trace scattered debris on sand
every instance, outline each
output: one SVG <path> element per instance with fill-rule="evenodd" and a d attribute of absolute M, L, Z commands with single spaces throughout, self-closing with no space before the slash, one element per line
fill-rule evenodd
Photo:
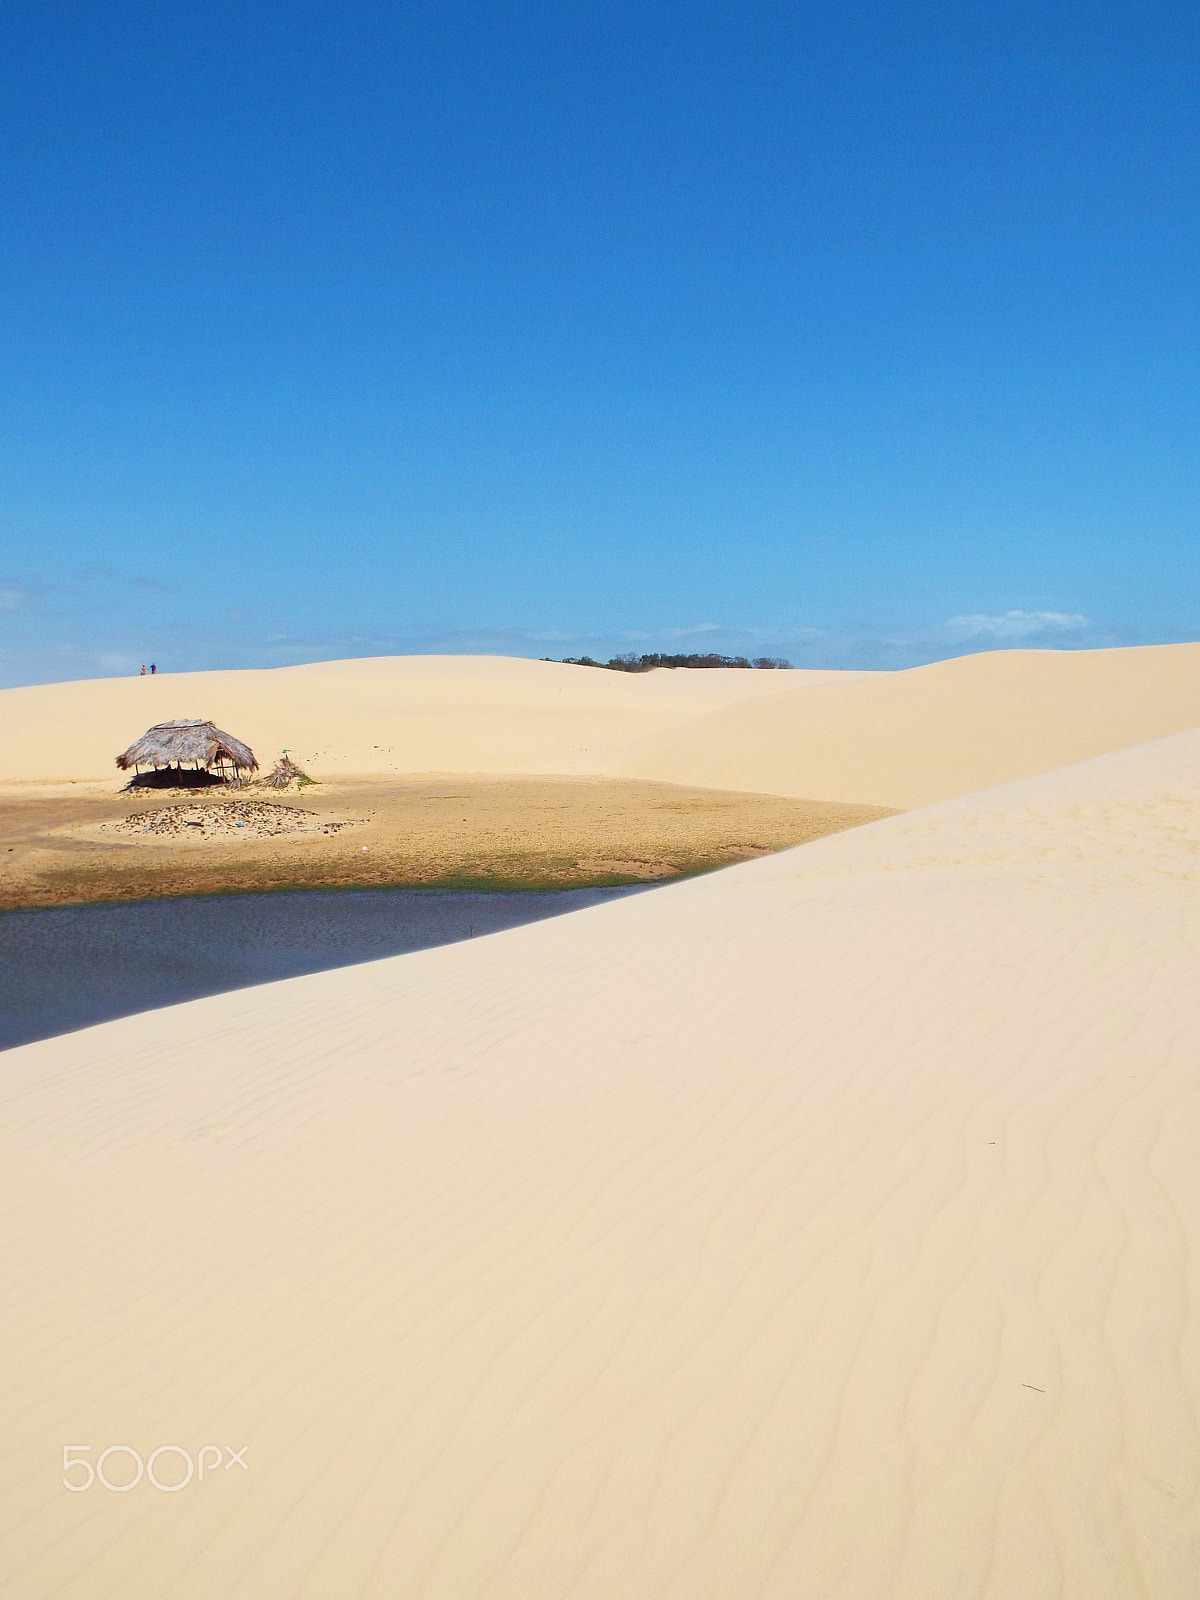
<path fill-rule="evenodd" d="M 356 821 L 321 818 L 309 811 L 297 807 L 256 800 L 240 800 L 226 803 L 183 803 L 135 814 L 104 826 L 114 831 L 188 840 L 226 839 L 235 836 L 262 838 L 301 832 L 334 833 L 356 825 Z"/>
<path fill-rule="evenodd" d="M 26 793 L 0 786 L 0 909 L 187 894 L 371 885 L 540 890 L 675 879 L 879 819 L 883 809 L 687 787 L 634 779 L 429 774 L 322 779 L 299 793 L 256 787 L 235 792 L 218 786 L 192 795 L 162 791 L 133 800 L 104 786 Z"/>

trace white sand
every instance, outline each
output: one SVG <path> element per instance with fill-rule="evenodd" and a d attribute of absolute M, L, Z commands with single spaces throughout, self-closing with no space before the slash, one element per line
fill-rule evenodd
<path fill-rule="evenodd" d="M 794 692 L 797 680 L 820 682 L 836 674 L 744 670 L 666 671 L 635 675 L 504 657 L 407 657 L 352 660 L 259 671 L 228 671 L 86 681 L 0 691 L 0 718 L 8 736 L 0 745 L 0 781 L 117 778 L 114 758 L 155 721 L 202 715 L 249 744 L 261 761 L 270 764 L 284 747 L 308 770 L 326 775 L 427 772 L 601 774 L 613 771 L 630 746 L 652 736 L 666 734 L 744 697 Z"/>
<path fill-rule="evenodd" d="M 1187 734 L 867 827 L 642 898 L 470 943 L 181 1006 L 10 1052 L 1 1058 L 0 1177 L 4 1190 L 0 1587 L 7 1600 L 620 1600 L 879 1599 L 1192 1600 L 1200 1590 L 1200 734 Z M 61 1487 L 63 1444 L 198 1445 L 247 1446 L 248 1469 L 220 1470 L 178 1494 Z"/>
<path fill-rule="evenodd" d="M 653 734 L 623 757 L 619 770 L 656 779 L 909 808 L 1046 770 L 1200 725 L 1200 644 L 1082 652 L 1002 651 L 964 657 L 902 672 L 834 675 L 785 695 L 722 709 L 666 734 Z"/>
<path fill-rule="evenodd" d="M 271 763 L 284 747 L 315 774 L 428 773 L 623 775 L 697 785 L 907 809 L 1200 725 L 1200 644 L 1088 652 L 1004 651 L 893 673 L 666 671 L 636 675 L 506 658 L 403 657 L 337 662 L 274 670 L 104 680 L 0 691 L 0 782 L 117 778 L 112 760 L 153 722 L 179 716 L 209 716 Z"/>

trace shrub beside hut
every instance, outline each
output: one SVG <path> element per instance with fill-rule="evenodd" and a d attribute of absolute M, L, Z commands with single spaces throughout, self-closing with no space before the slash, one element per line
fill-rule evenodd
<path fill-rule="evenodd" d="M 269 786 L 276 789 L 287 789 L 294 780 L 298 789 L 313 785 L 314 781 L 292 759 L 285 750 L 278 760 L 274 769 L 263 781 Z"/>
<path fill-rule="evenodd" d="M 210 721 L 199 719 L 179 719 L 152 726 L 144 735 L 116 758 L 116 766 L 123 771 L 133 770 L 135 774 L 130 785 L 162 785 L 167 781 L 185 787 L 206 783 L 226 783 L 239 788 L 258 767 L 256 757 L 247 745 L 219 729 Z M 192 767 L 192 773 L 185 774 L 184 765 Z M 141 768 L 151 769 L 145 775 Z"/>

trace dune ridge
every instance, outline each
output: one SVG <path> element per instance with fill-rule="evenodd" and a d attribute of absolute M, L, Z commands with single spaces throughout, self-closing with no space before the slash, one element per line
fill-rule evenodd
<path fill-rule="evenodd" d="M 285 747 L 310 771 L 327 776 L 436 773 L 617 776 L 895 809 L 924 805 L 1200 726 L 1200 643 L 1092 651 L 1007 650 L 962 657 L 898 672 L 679 670 L 634 675 L 501 657 L 390 657 L 276 669 L 91 681 L 0 691 L 0 712 L 7 736 L 0 748 L 0 783 L 114 780 L 113 757 L 152 722 L 179 715 L 205 715 L 249 743 L 267 763 Z"/>
<path fill-rule="evenodd" d="M 903 671 L 838 676 L 800 687 L 793 694 L 716 710 L 678 730 L 649 736 L 625 757 L 621 769 L 631 774 L 703 785 L 719 772 L 723 786 L 907 809 L 1027 776 L 1200 726 L 1200 644 L 1085 651 L 1005 650 L 961 657 Z"/>
<path fill-rule="evenodd" d="M 1200 993 L 1197 989 L 1200 734 L 1188 733 L 914 812 L 647 896 L 483 940 L 151 1013 L 5 1054 L 0 1170 L 8 1207 L 0 1581 L 15 1600 L 210 1599 L 748 1600 L 752 1597 L 932 1600 L 955 1596 L 1191 1599 L 1200 1573 Z M 176 1494 L 70 1494 L 59 1485 L 63 1442 L 196 1445 L 249 1444 L 249 1465 Z"/>

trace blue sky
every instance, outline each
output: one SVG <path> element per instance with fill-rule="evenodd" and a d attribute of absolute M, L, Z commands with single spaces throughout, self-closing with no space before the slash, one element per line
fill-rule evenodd
<path fill-rule="evenodd" d="M 999 644 L 1079 646 L 1181 639 L 1200 634 L 1197 333 L 1200 13 L 1186 5 L 610 4 L 132 4 L 7 7 L 0 72 L 0 683 L 162 668 L 251 665 L 408 650 L 491 650 L 537 656 L 664 648 L 783 653 L 799 664 L 897 666 Z"/>

